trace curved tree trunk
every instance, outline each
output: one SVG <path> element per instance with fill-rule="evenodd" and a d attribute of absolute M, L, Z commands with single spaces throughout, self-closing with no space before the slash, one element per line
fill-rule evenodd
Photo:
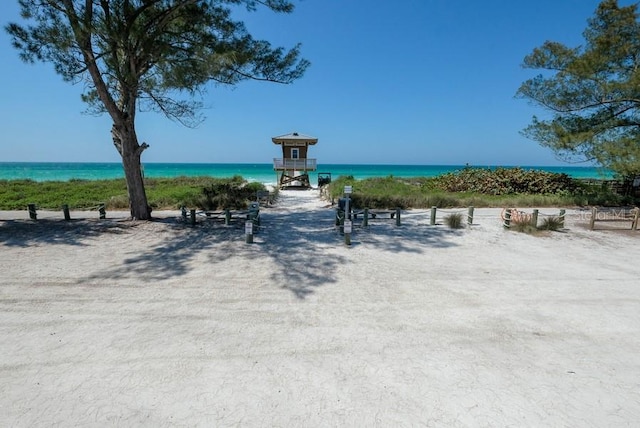
<path fill-rule="evenodd" d="M 151 219 L 151 209 L 148 204 L 141 167 L 141 154 L 148 146 L 146 143 L 138 144 L 137 137 L 132 121 L 128 120 L 118 123 L 114 123 L 112 130 L 113 141 L 122 158 L 123 165 L 129 197 L 130 211 L 132 219 L 147 220 Z"/>
<path fill-rule="evenodd" d="M 141 171 L 141 166 L 140 155 L 135 155 L 123 156 L 123 164 L 127 186 L 130 202 L 130 211 L 132 219 L 147 220 L 151 219 L 151 210 L 148 204 L 144 183 Z"/>

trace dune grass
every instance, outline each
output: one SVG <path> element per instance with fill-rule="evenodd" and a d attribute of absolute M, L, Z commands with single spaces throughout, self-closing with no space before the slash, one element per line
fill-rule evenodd
<path fill-rule="evenodd" d="M 578 181 L 565 176 L 558 178 L 542 171 L 540 179 L 526 171 L 526 178 L 538 181 L 538 187 L 523 184 L 521 174 L 516 170 L 514 180 L 504 176 L 504 171 L 499 171 L 500 176 L 495 181 L 495 187 L 485 186 L 483 190 L 478 190 L 475 174 L 466 173 L 462 176 L 470 181 L 466 187 L 461 177 L 452 174 L 431 178 L 420 177 L 412 178 L 399 178 L 391 176 L 358 180 L 351 176 L 342 176 L 333 181 L 325 192 L 331 198 L 336 199 L 343 196 L 344 185 L 351 185 L 353 189 L 351 197 L 355 207 L 382 208 L 423 208 L 436 207 L 440 208 L 461 207 L 563 207 L 593 205 L 605 205 L 614 206 L 630 203 L 629 199 L 598 187 L 594 188 L 583 185 Z M 448 180 L 452 180 L 458 191 L 446 191 L 454 186 Z M 540 185 L 540 180 L 549 180 L 548 184 Z"/>
<path fill-rule="evenodd" d="M 397 178 L 392 176 L 357 180 L 350 176 L 339 177 L 327 186 L 323 193 L 334 200 L 342 196 L 344 185 L 353 186 L 352 198 L 355 207 L 388 209 L 403 208 L 496 207 L 563 207 L 593 205 L 618 206 L 632 202 L 601 187 L 587 187 L 564 175 L 558 177 L 546 172 L 534 173 L 517 169 L 496 171 L 495 176 L 488 170 L 465 169 L 458 174 L 451 173 L 436 177 Z M 58 210 L 64 204 L 68 204 L 70 209 L 92 209 L 101 204 L 112 210 L 127 210 L 129 205 L 125 179 L 105 180 L 79 180 L 38 182 L 30 180 L 0 180 L 0 210 L 23 210 L 32 202 L 42 209 Z M 229 199 L 245 198 L 266 187 L 259 183 L 247 183 L 240 175 L 230 178 L 194 177 L 154 178 L 144 179 L 149 203 L 153 209 L 177 209 L 182 206 L 215 209 L 223 205 L 238 206 L 243 202 Z"/>
<path fill-rule="evenodd" d="M 35 203 L 39 209 L 58 210 L 64 204 L 68 204 L 70 209 L 82 210 L 95 208 L 101 204 L 105 204 L 107 209 L 116 210 L 126 210 L 130 207 L 125 179 L 112 179 L 108 180 L 79 180 L 38 182 L 31 180 L 0 180 L 0 210 L 25 210 L 28 204 Z M 205 188 L 211 189 L 221 183 L 242 185 L 245 181 L 239 176 L 226 179 L 220 179 L 205 177 L 145 178 L 145 187 L 150 206 L 154 209 L 177 209 L 183 205 L 196 207 L 202 204 L 205 197 L 203 192 Z M 260 183 L 250 183 L 249 186 L 253 192 L 259 187 L 264 188 Z"/>

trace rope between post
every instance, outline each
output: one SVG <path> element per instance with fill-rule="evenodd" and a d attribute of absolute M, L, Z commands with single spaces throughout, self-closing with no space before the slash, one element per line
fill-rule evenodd
<path fill-rule="evenodd" d="M 438 211 L 445 213 L 451 214 L 455 214 L 460 213 L 462 214 L 466 212 L 464 209 L 453 211 L 455 210 L 448 210 L 438 209 Z"/>

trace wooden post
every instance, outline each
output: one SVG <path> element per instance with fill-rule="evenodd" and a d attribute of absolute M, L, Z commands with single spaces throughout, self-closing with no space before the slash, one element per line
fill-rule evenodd
<path fill-rule="evenodd" d="M 511 209 L 506 209 L 505 214 L 504 223 L 504 227 L 506 228 L 510 228 L 511 218 Z"/>
<path fill-rule="evenodd" d="M 351 245 L 352 220 L 345 220 L 344 223 L 344 239 L 345 245 Z"/>
<path fill-rule="evenodd" d="M 468 209 L 468 212 L 467 223 L 470 227 L 473 223 L 474 211 L 474 207 L 472 206 L 471 205 Z"/>
<path fill-rule="evenodd" d="M 559 217 L 561 229 L 565 227 L 565 213 L 566 213 L 565 209 L 560 209 Z"/>
<path fill-rule="evenodd" d="M 104 204 L 101 204 L 98 209 L 99 213 L 99 219 L 106 219 L 106 208 Z"/>
<path fill-rule="evenodd" d="M 187 219 L 187 211 L 185 206 L 182 206 L 181 209 L 181 214 L 184 222 L 185 221 L 186 223 Z"/>
<path fill-rule="evenodd" d="M 632 224 L 632 230 L 637 230 L 639 221 L 640 221 L 640 208 L 638 207 L 637 206 L 634 210 L 634 216 Z"/>
<path fill-rule="evenodd" d="M 597 216 L 597 209 L 596 207 L 592 207 L 591 211 L 590 230 L 594 230 L 596 218 Z"/>
<path fill-rule="evenodd" d="M 430 225 L 435 225 L 436 223 L 436 215 L 437 207 L 435 206 L 434 205 L 431 209 L 430 221 Z"/>
<path fill-rule="evenodd" d="M 196 211 L 195 209 L 191 209 L 190 212 L 190 222 L 192 226 L 195 226 L 196 224 Z"/>
<path fill-rule="evenodd" d="M 28 204 L 28 210 L 29 216 L 31 220 L 37 220 L 36 204 Z"/>
<path fill-rule="evenodd" d="M 260 226 L 260 220 L 259 211 L 253 210 L 250 209 L 246 217 L 248 221 L 249 219 L 254 225 L 259 226 Z"/>
<path fill-rule="evenodd" d="M 537 228 L 539 211 L 538 209 L 534 209 L 532 214 L 531 223 L 533 227 Z"/>
<path fill-rule="evenodd" d="M 363 220 L 362 225 L 364 227 L 368 227 L 368 222 L 369 210 L 368 208 L 364 208 L 363 216 Z"/>
<path fill-rule="evenodd" d="M 224 212 L 225 214 L 225 225 L 228 226 L 230 225 L 231 221 L 231 213 L 229 208 L 225 208 Z"/>
<path fill-rule="evenodd" d="M 64 204 L 63 206 L 62 204 L 62 208 L 65 221 L 70 221 L 70 215 L 69 208 L 68 204 Z"/>
<path fill-rule="evenodd" d="M 396 212 L 395 216 L 396 218 L 396 226 L 401 226 L 401 210 L 400 208 L 396 208 Z"/>

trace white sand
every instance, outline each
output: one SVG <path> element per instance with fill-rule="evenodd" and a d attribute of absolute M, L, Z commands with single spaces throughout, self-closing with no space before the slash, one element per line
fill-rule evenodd
<path fill-rule="evenodd" d="M 72 213 L 92 218 L 64 223 L 60 213 L 40 212 L 37 225 L 27 219 L 26 212 L 3 212 L 0 224 L 0 425 L 22 427 L 55 426 L 359 426 L 608 427 L 637 426 L 640 416 L 640 232 L 585 230 L 582 212 L 569 210 L 566 232 L 532 236 L 502 230 L 497 209 L 477 209 L 473 227 L 457 231 L 428 224 L 428 209 L 404 214 L 400 228 L 392 221 L 372 220 L 368 230 L 357 228 L 348 248 L 334 226 L 334 211 L 318 199 L 316 191 L 286 191 L 278 207 L 263 209 L 262 227 L 253 244 L 245 244 L 242 228 L 208 223 L 192 228 L 178 221 L 178 213 L 157 213 L 166 219 L 155 222 L 97 221 L 97 213 Z"/>

